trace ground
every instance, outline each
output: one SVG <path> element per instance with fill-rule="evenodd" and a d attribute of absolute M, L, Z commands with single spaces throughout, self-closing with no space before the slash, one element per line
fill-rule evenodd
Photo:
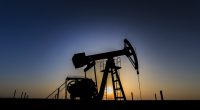
<path fill-rule="evenodd" d="M 3 108 L 10 109 L 14 108 L 15 109 L 35 109 L 33 110 L 42 109 L 53 109 L 60 110 L 58 109 L 73 110 L 118 110 L 130 110 L 143 109 L 148 110 L 146 109 L 153 110 L 161 110 L 180 109 L 187 109 L 189 110 L 200 109 L 200 101 L 198 100 L 174 100 L 156 101 L 152 100 L 136 101 L 117 101 L 119 102 L 113 101 L 109 101 L 89 102 L 73 101 L 61 99 L 0 99 L 0 106 Z"/>

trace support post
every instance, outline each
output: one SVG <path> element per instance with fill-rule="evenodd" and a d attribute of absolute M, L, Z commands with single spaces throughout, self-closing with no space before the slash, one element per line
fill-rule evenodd
<path fill-rule="evenodd" d="M 96 72 L 96 68 L 94 64 L 94 68 L 95 80 L 95 84 L 97 88 L 97 92 L 98 90 L 97 79 Z M 94 60 L 94 62 L 95 62 L 95 61 Z"/>
<path fill-rule="evenodd" d="M 16 94 L 16 88 L 14 92 L 13 98 L 15 98 Z"/>
<path fill-rule="evenodd" d="M 23 96 L 23 91 L 21 94 L 21 99 Z"/>
<path fill-rule="evenodd" d="M 131 97 L 133 102 L 133 92 L 131 92 Z"/>
<path fill-rule="evenodd" d="M 86 73 L 85 71 L 85 78 L 87 78 Z"/>
<path fill-rule="evenodd" d="M 26 91 L 24 94 L 24 100 L 26 97 Z"/>
<path fill-rule="evenodd" d="M 65 99 L 67 99 L 67 81 L 68 81 L 66 77 L 65 84 Z"/>
<path fill-rule="evenodd" d="M 161 100 L 164 100 L 163 95 L 163 93 L 161 89 L 160 92 Z"/>
<path fill-rule="evenodd" d="M 58 90 L 57 95 L 57 99 L 59 99 L 59 95 L 60 89 L 61 88 L 58 88 L 57 92 Z"/>
<path fill-rule="evenodd" d="M 155 92 L 155 100 L 157 100 L 157 97 Z"/>

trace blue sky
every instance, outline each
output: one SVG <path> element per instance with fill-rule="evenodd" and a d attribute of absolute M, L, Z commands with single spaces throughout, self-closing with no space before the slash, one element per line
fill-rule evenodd
<path fill-rule="evenodd" d="M 200 64 L 199 56 L 200 28 L 200 14 L 199 1 L 192 1 L 142 1 L 138 2 L 130 1 L 92 1 L 88 0 L 84 1 L 38 0 L 27 0 L 11 1 L 3 0 L 0 4 L 0 25 L 0 97 L 11 97 L 15 88 L 20 92 L 25 91 L 30 94 L 30 97 L 45 97 L 64 81 L 65 77 L 71 74 L 76 75 L 81 75 L 82 69 L 75 70 L 71 59 L 74 53 L 84 52 L 88 55 L 116 50 L 123 48 L 123 39 L 126 38 L 136 47 L 141 74 L 141 80 L 144 99 L 154 99 L 154 93 L 162 89 L 168 99 L 199 99 L 200 88 L 199 84 L 200 70 L 199 66 Z M 135 80 L 134 71 L 124 56 L 122 63 L 124 64 L 123 71 L 133 78 L 127 81 Z M 122 81 L 126 87 L 134 86 L 133 89 L 137 97 L 139 97 L 136 85 L 132 85 L 127 82 Z M 127 94 L 133 90 L 128 90 Z"/>

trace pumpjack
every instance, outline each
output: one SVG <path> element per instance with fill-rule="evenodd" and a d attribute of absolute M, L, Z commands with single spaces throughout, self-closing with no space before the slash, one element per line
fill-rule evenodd
<path fill-rule="evenodd" d="M 112 82 L 114 95 L 114 99 L 117 100 L 126 100 L 126 98 L 118 72 L 118 71 L 121 67 L 115 65 L 114 58 L 115 57 L 121 56 L 125 55 L 130 61 L 137 73 L 138 76 L 139 74 L 138 60 L 136 54 L 136 53 L 134 49 L 130 43 L 127 39 L 124 39 L 124 48 L 120 50 L 103 53 L 91 55 L 86 56 L 84 52 L 75 54 L 74 55 L 72 59 L 75 68 L 80 68 L 84 66 L 86 66 L 84 70 L 85 72 L 89 70 L 89 69 L 93 67 L 95 68 L 95 61 L 103 59 L 106 59 L 106 63 L 105 68 L 102 72 L 103 72 L 103 75 L 100 87 L 100 89 L 98 92 L 97 86 L 96 71 L 95 74 L 95 78 L 96 82 L 95 82 L 91 79 L 84 77 L 86 78 L 71 78 L 72 82 L 71 80 L 67 85 L 67 89 L 70 94 L 71 99 L 73 99 L 76 97 L 80 97 L 81 100 L 96 100 L 98 101 L 103 99 L 105 87 L 106 87 L 106 83 L 108 78 L 108 74 L 111 73 Z M 121 96 L 116 95 L 120 92 Z"/>

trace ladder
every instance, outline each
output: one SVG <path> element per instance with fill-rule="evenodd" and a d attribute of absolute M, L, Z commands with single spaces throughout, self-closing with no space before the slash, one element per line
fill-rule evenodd
<path fill-rule="evenodd" d="M 114 63 L 113 68 L 112 66 L 110 73 L 111 71 L 112 82 L 114 95 L 114 99 L 117 100 L 122 100 L 126 101 L 126 99 L 124 91 L 119 77 L 118 70 L 122 67 L 117 66 L 116 67 Z"/>
<path fill-rule="evenodd" d="M 119 100 L 123 100 L 126 101 L 126 99 L 124 91 L 120 80 L 119 71 L 121 64 L 121 60 L 119 56 L 117 59 L 109 59 L 109 63 L 107 65 L 109 69 L 106 71 L 109 73 L 111 73 L 112 83 L 113 88 L 114 100 L 119 101 Z M 105 72 L 104 61 L 100 63 L 100 68 L 102 71 L 100 72 Z M 104 90 L 106 101 L 107 99 L 107 87 L 105 87 L 105 90 L 105 92 Z M 104 85 L 106 86 L 108 84 Z"/>

